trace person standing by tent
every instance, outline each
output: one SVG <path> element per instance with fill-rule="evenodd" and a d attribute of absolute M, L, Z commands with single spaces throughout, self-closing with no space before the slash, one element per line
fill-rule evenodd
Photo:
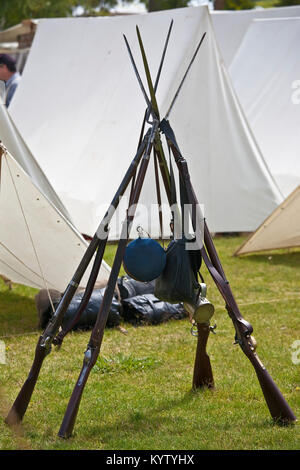
<path fill-rule="evenodd" d="M 15 92 L 18 85 L 21 80 L 21 75 L 17 72 L 15 60 L 10 56 L 6 54 L 0 54 L 0 80 L 3 80 L 5 83 L 5 103 L 7 107 L 8 107 Z"/>

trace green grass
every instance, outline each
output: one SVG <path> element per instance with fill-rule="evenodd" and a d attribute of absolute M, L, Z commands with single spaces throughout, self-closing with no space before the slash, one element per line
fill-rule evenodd
<path fill-rule="evenodd" d="M 279 6 L 279 0 L 260 0 L 255 2 L 255 5 L 258 6 L 265 8 L 274 8 Z"/>
<path fill-rule="evenodd" d="M 97 373 L 106 374 L 120 373 L 125 372 L 130 373 L 135 371 L 139 371 L 154 367 L 162 363 L 155 357 L 143 357 L 137 358 L 130 354 L 126 356 L 124 353 L 120 352 L 114 356 L 110 356 L 106 357 L 102 356 L 99 356 L 95 365 L 92 371 Z"/>
<path fill-rule="evenodd" d="M 75 449 L 132 450 L 152 449 L 156 450 L 239 449 L 299 449 L 299 422 L 293 426 L 281 427 L 273 424 L 252 366 L 238 346 L 233 345 L 234 339 L 233 325 L 224 308 L 224 303 L 205 268 L 202 272 L 208 285 L 208 298 L 217 306 L 213 319 L 217 324 L 216 335 L 209 335 L 208 350 L 212 364 L 216 387 L 214 391 L 205 390 L 196 392 L 191 390 L 196 340 L 190 333 L 190 324 L 186 319 L 170 321 L 160 325 L 135 327 L 125 323 L 126 335 L 115 329 L 106 329 L 100 356 L 88 380 L 80 406 L 73 438 L 62 441 L 57 435 L 68 401 L 82 366 L 83 355 L 91 332 L 73 332 L 67 336 L 60 350 L 54 349 L 44 362 L 31 402 L 21 426 L 12 430 L 4 424 L 3 419 L 27 376 L 31 365 L 38 336 L 36 311 L 34 301 L 36 290 L 15 285 L 11 291 L 0 281 L 0 340 L 5 341 L 7 364 L 0 365 L 1 389 L 0 449 Z M 244 317 L 253 325 L 259 355 L 297 416 L 300 417 L 300 365 L 292 362 L 292 343 L 300 338 L 299 314 L 300 304 L 300 250 L 281 251 L 236 258 L 231 255 L 244 239 L 243 237 L 226 237 L 214 239 L 224 268 Z M 111 263 L 115 247 L 109 244 L 105 260 Z"/>

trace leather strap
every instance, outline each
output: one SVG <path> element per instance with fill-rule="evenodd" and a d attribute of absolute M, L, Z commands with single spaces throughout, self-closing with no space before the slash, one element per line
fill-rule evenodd
<path fill-rule="evenodd" d="M 213 244 L 211 238 L 206 222 L 204 224 L 204 237 L 206 246 L 202 245 L 200 249 L 203 259 L 213 279 L 226 303 L 226 308 L 231 318 L 238 321 L 242 324 L 246 333 L 247 331 L 250 335 L 253 330 L 251 325 L 247 321 L 243 319 L 233 295 L 217 254 L 216 250 L 212 248 Z M 177 165 L 178 165 L 181 177 L 183 177 L 186 184 L 189 202 L 193 205 L 198 203 L 192 187 L 186 161 L 182 155 L 177 144 L 174 133 L 168 121 L 162 120 L 160 124 L 160 128 L 165 135 L 173 152 Z M 193 220 L 194 229 L 195 227 L 195 220 Z"/>
<path fill-rule="evenodd" d="M 160 228 L 160 237 L 163 241 L 163 227 L 162 208 L 161 195 L 159 179 L 158 168 L 158 163 L 157 154 L 155 150 L 153 148 L 154 166 L 155 178 L 156 188 L 158 207 L 159 222 Z"/>

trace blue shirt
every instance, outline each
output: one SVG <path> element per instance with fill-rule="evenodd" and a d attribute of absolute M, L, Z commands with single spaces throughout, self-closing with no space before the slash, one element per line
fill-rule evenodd
<path fill-rule="evenodd" d="M 18 85 L 21 80 L 21 77 L 19 73 L 17 72 L 16 72 L 6 81 L 5 85 L 6 89 L 6 101 L 5 103 L 7 107 L 8 107 L 15 92 Z"/>

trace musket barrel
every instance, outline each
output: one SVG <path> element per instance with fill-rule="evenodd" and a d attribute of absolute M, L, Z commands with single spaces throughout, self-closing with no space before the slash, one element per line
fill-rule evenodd
<path fill-rule="evenodd" d="M 66 336 L 68 332 L 72 330 L 75 325 L 77 324 L 89 301 L 93 291 L 98 275 L 101 266 L 106 245 L 107 241 L 108 233 L 107 231 L 107 236 L 105 240 L 100 241 L 93 265 L 84 294 L 74 316 L 69 323 L 69 324 L 64 327 L 53 340 L 53 344 L 57 345 L 61 345 L 65 336 Z"/>
<path fill-rule="evenodd" d="M 203 243 L 208 244 L 209 252 L 211 259 L 208 258 L 206 251 L 203 246 L 201 249 L 202 256 L 215 283 L 226 302 L 226 307 L 236 330 L 238 338 L 237 338 L 241 348 L 252 364 L 254 368 L 272 418 L 277 422 L 293 422 L 297 419 L 277 386 L 258 357 L 254 349 L 251 344 L 251 334 L 253 330 L 251 325 L 247 321 L 243 319 L 233 295 L 229 284 L 226 278 L 215 248 L 211 239 L 207 225 L 205 224 L 204 229 L 206 236 Z M 188 199 L 190 204 L 196 206 L 196 210 L 199 211 L 199 205 L 195 195 L 188 171 L 187 163 L 181 155 L 178 155 L 179 150 L 177 144 L 171 140 L 170 144 L 181 176 L 186 183 Z M 171 129 L 165 128 L 167 132 L 166 136 L 168 139 L 172 135 Z M 195 217 L 192 221 L 195 231 Z"/>
<path fill-rule="evenodd" d="M 52 342 L 62 322 L 63 318 L 85 272 L 94 254 L 100 243 L 99 232 L 104 231 L 106 235 L 106 228 L 113 215 L 112 211 L 104 217 L 80 262 L 72 279 L 68 285 L 58 306 L 37 344 L 33 363 L 28 376 L 15 400 L 13 405 L 6 418 L 5 422 L 8 424 L 21 421 L 28 407 L 33 392 L 45 357 L 50 353 Z M 116 209 L 121 197 L 125 192 L 136 168 L 145 150 L 150 135 L 148 130 L 118 189 L 112 201 L 111 206 Z"/>
<path fill-rule="evenodd" d="M 136 180 L 132 198 L 132 204 L 129 208 L 125 222 L 123 223 L 121 237 L 119 241 L 113 264 L 102 302 L 93 328 L 84 358 L 82 369 L 68 404 L 58 435 L 64 438 L 70 437 L 73 431 L 83 391 L 89 375 L 97 359 L 101 346 L 105 328 L 117 280 L 124 255 L 132 223 L 147 169 L 153 144 L 154 136 L 157 131 L 159 121 L 155 121 L 152 126 L 150 135 L 149 135 L 145 153 L 142 160 Z"/>

